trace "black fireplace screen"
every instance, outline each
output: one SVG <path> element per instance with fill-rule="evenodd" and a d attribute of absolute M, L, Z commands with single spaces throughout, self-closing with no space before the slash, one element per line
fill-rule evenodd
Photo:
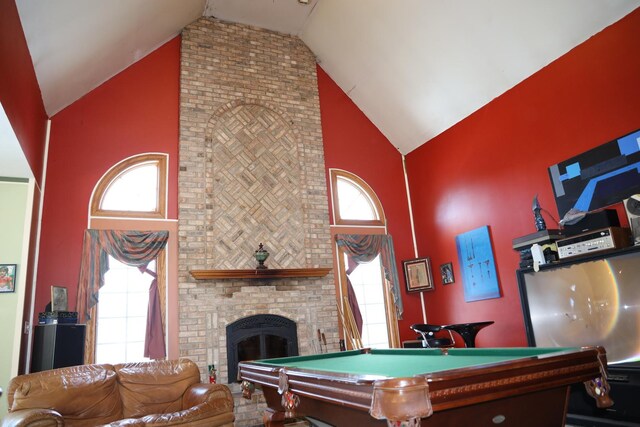
<path fill-rule="evenodd" d="M 261 314 L 240 319 L 226 327 L 228 369 L 229 373 L 228 380 L 229 384 L 237 380 L 237 364 L 242 361 L 264 359 L 279 357 L 298 356 L 297 328 L 295 322 L 278 315 Z"/>

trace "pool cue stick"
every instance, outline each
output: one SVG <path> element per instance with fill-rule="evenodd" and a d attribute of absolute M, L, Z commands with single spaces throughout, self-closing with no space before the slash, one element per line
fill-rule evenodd
<path fill-rule="evenodd" d="M 343 326 L 343 330 L 345 334 L 345 339 L 349 341 L 351 344 L 351 348 L 355 348 L 355 341 L 351 333 L 351 331 L 347 324 L 347 322 L 344 314 L 343 309 L 339 301 L 336 301 L 336 303 L 341 322 Z"/>
<path fill-rule="evenodd" d="M 345 313 L 353 335 L 356 347 L 354 347 L 359 349 L 364 347 L 363 345 L 360 334 L 358 330 L 356 322 L 352 311 L 348 303 L 348 297 L 343 297 L 345 304 Z"/>

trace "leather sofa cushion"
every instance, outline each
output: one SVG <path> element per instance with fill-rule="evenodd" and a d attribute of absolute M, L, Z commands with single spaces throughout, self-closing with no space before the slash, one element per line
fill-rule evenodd
<path fill-rule="evenodd" d="M 118 392 L 116 374 L 111 365 L 82 365 L 73 367 L 50 370 L 14 378 L 10 384 L 9 395 L 13 397 L 11 404 L 11 411 L 35 408 L 48 408 L 59 412 L 65 419 L 66 426 L 94 426 L 111 422 L 123 418 L 122 405 Z"/>
<path fill-rule="evenodd" d="M 196 364 L 186 358 L 179 360 L 166 360 L 156 361 L 152 364 L 144 363 L 131 363 L 115 365 L 118 377 L 120 396 L 122 400 L 124 418 L 133 418 L 151 414 L 161 414 L 170 413 L 182 410 L 182 398 L 185 391 L 192 385 L 200 382 L 200 373 Z"/>

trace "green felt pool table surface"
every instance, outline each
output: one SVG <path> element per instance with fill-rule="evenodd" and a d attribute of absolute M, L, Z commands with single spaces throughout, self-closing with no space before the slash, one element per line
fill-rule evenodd
<path fill-rule="evenodd" d="M 289 368 L 359 375 L 387 377 L 409 377 L 426 373 L 433 373 L 462 368 L 475 367 L 526 358 L 548 355 L 564 351 L 578 350 L 573 348 L 503 348 L 497 349 L 462 348 L 458 349 L 449 349 L 444 356 L 441 349 L 372 349 L 370 353 L 363 353 L 359 350 L 336 353 L 260 360 L 259 363 Z"/>

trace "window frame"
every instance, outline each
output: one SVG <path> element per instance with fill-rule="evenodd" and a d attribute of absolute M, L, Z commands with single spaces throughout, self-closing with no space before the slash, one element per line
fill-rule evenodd
<path fill-rule="evenodd" d="M 385 320 L 387 324 L 387 336 L 389 348 L 401 348 L 400 341 L 397 315 L 394 307 L 393 296 L 387 280 L 385 279 L 382 265 L 380 264 L 381 283 L 383 287 L 383 291 L 385 311 Z M 348 293 L 347 286 L 347 278 L 345 261 L 344 260 L 346 252 L 344 248 L 338 247 L 338 256 L 340 283 L 340 289 L 342 294 L 341 301 L 342 312 L 346 313 L 348 302 L 345 297 Z M 350 340 L 345 340 L 347 349 L 352 350 L 354 349 Z M 341 323 L 340 318 L 338 323 Z"/>
<path fill-rule="evenodd" d="M 335 235 L 343 233 L 352 234 L 387 234 L 386 225 L 386 219 L 382 205 L 374 190 L 362 179 L 358 176 L 345 170 L 332 168 L 329 170 L 331 189 L 330 199 L 332 206 L 334 224 L 330 225 L 332 238 L 335 239 Z M 339 213 L 338 188 L 337 183 L 339 178 L 349 180 L 359 188 L 371 203 L 378 217 L 378 220 L 358 220 L 341 218 Z M 385 310 L 389 348 L 400 348 L 400 339 L 397 315 L 388 282 L 385 280 L 381 265 L 382 284 L 384 288 Z M 336 296 L 344 314 L 347 310 L 345 298 L 347 294 L 347 282 L 346 267 L 344 261 L 344 249 L 337 246 L 334 239 L 334 265 L 338 274 L 335 275 Z M 341 337 L 346 338 L 344 326 L 340 318 L 338 319 Z M 353 350 L 353 344 L 345 338 L 346 347 Z"/>
<path fill-rule="evenodd" d="M 131 157 L 120 162 L 115 165 L 105 174 L 101 178 L 93 193 L 90 208 L 90 215 L 96 217 L 145 218 L 166 218 L 167 168 L 167 155 L 159 153 L 150 154 L 148 153 Z M 155 211 L 133 211 L 107 210 L 100 208 L 101 203 L 106 193 L 115 180 L 135 167 L 150 163 L 156 163 L 158 174 L 157 197 L 158 205 Z"/>
<path fill-rule="evenodd" d="M 167 298 L 167 286 L 168 286 L 166 274 L 167 262 L 167 247 L 160 251 L 156 260 L 156 265 L 157 283 L 161 309 L 162 327 L 165 340 L 165 346 L 168 347 L 167 311 L 169 310 Z M 89 310 L 90 318 L 86 323 L 84 353 L 84 364 L 94 364 L 95 362 L 97 339 L 97 327 L 99 302 Z M 169 359 L 169 352 L 167 351 L 166 359 Z"/>
<path fill-rule="evenodd" d="M 374 191 L 366 182 L 356 175 L 347 171 L 339 169 L 330 169 L 331 195 L 331 199 L 332 203 L 334 224 L 344 226 L 357 226 L 380 227 L 386 226 L 386 218 L 380 201 Z M 338 194 L 338 179 L 344 179 L 354 184 L 371 203 L 374 210 L 379 219 L 371 220 L 366 220 L 346 219 L 341 217 Z"/>
<path fill-rule="evenodd" d="M 177 235 L 177 230 L 173 225 L 173 221 L 167 219 L 167 195 L 168 163 L 169 153 L 143 153 L 126 158 L 115 164 L 99 179 L 95 185 L 88 206 L 88 227 L 104 230 L 108 229 L 129 230 L 141 229 L 156 230 L 170 230 L 170 235 Z M 158 208 L 155 212 L 141 211 L 128 211 L 106 210 L 99 209 L 100 203 L 112 183 L 122 174 L 134 167 L 152 162 L 157 163 L 158 173 L 157 197 L 158 201 Z M 169 316 L 177 319 L 177 290 L 174 285 L 177 281 L 175 260 L 171 262 L 171 268 L 168 262 L 169 252 L 173 253 L 172 260 L 177 259 L 177 249 L 171 237 L 167 245 L 158 255 L 156 259 L 156 271 L 162 318 L 162 326 L 167 354 L 166 358 L 175 358 L 178 352 L 177 337 L 175 330 L 169 330 Z M 84 362 L 89 365 L 95 361 L 98 304 L 92 307 L 86 329 Z M 170 288 L 169 280 L 173 283 Z"/>

